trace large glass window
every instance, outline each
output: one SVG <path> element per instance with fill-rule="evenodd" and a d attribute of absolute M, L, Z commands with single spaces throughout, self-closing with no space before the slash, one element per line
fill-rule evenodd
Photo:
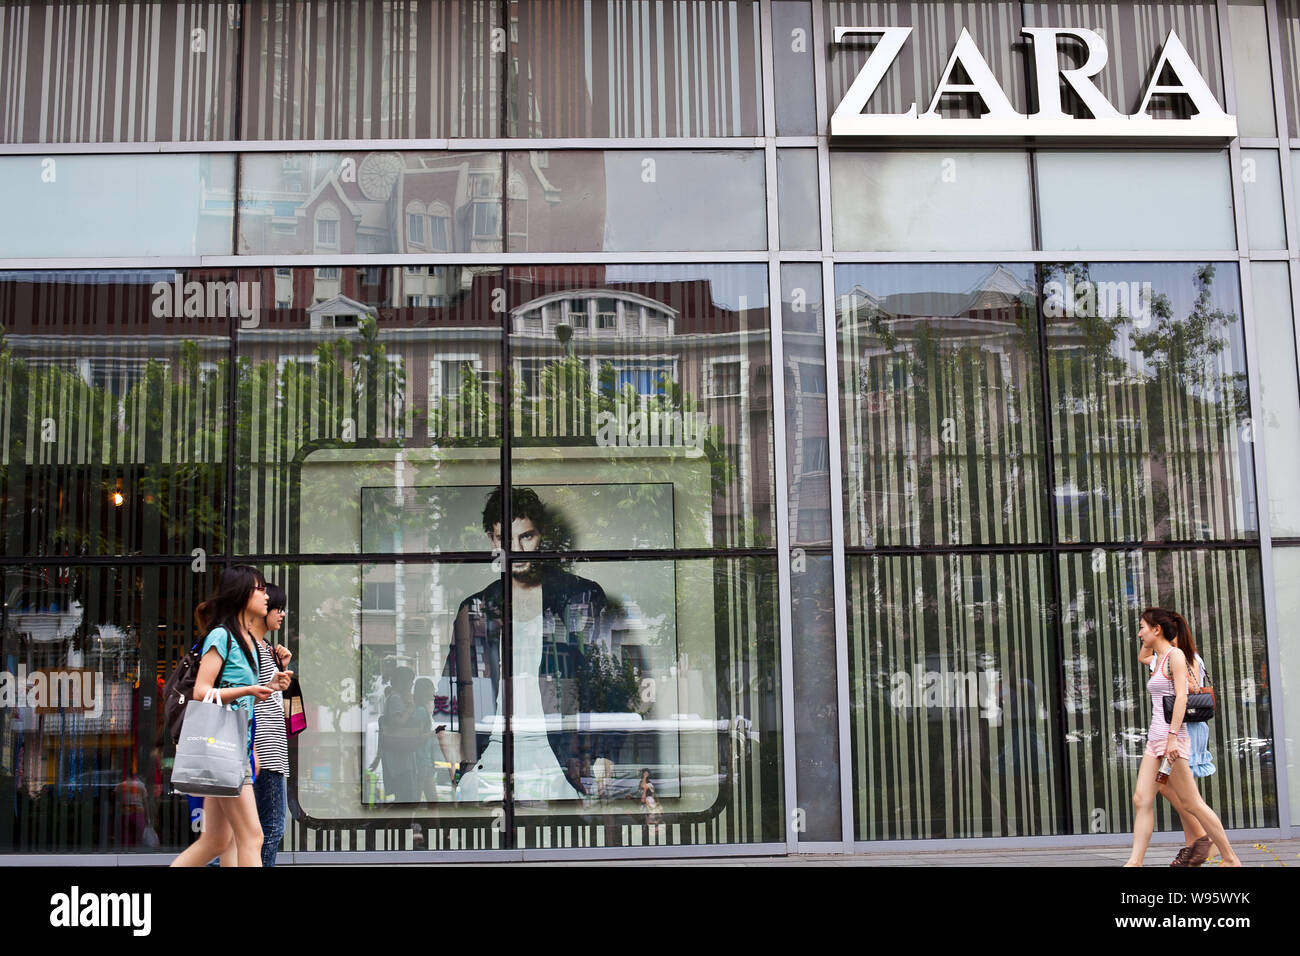
<path fill-rule="evenodd" d="M 961 31 L 967 29 L 1015 111 L 1024 112 L 1028 109 L 1024 58 L 1019 48 L 1023 4 L 1004 0 L 974 4 L 933 2 L 899 3 L 888 0 L 827 0 L 825 20 L 828 40 L 839 27 L 909 26 L 914 28 L 894 64 L 867 105 L 866 113 L 905 113 L 914 103 L 919 113 L 928 110 Z M 839 104 L 880 40 L 880 34 L 848 34 L 841 43 L 831 45 L 827 73 L 829 103 Z M 978 117 L 987 108 L 978 97 L 965 94 L 947 94 L 936 104 L 936 111 L 948 117 Z M 964 74 L 958 69 L 949 84 L 965 82 Z"/>
<path fill-rule="evenodd" d="M 1267 467 L 1269 521 L 1273 537 L 1300 537 L 1300 503 L 1295 492 L 1300 485 L 1300 447 L 1295 440 L 1300 431 L 1300 392 L 1297 381 L 1294 321 L 1289 270 L 1285 262 L 1256 262 L 1251 264 L 1257 349 L 1259 360 L 1259 405 L 1262 413 L 1258 428 Z"/>
<path fill-rule="evenodd" d="M 682 150 L 619 151 L 600 152 L 582 151 L 541 151 L 510 153 L 507 160 L 511 181 L 517 178 L 528 187 L 509 207 L 509 252 L 627 252 L 697 250 L 759 250 L 767 248 L 765 175 L 762 152 Z"/>
<path fill-rule="evenodd" d="M 0 822 L 0 853 L 176 852 L 191 840 L 191 822 L 185 797 L 169 793 L 170 748 L 164 752 L 161 697 L 163 680 L 190 644 L 195 606 L 215 583 L 215 570 L 198 574 L 188 562 L 134 567 L 61 565 L 0 565 L 0 677 L 5 703 L 0 708 L 0 798 L 6 807 Z"/>
<path fill-rule="evenodd" d="M 759 4 L 751 0 L 690 4 L 651 0 L 614 3 L 583 0 L 549 0 L 545 3 L 512 0 L 508 5 L 510 20 L 510 104 L 506 135 L 513 137 L 596 137 L 751 136 L 760 133 L 762 122 Z"/>
<path fill-rule="evenodd" d="M 1285 771 L 1289 780 L 1296 780 L 1300 762 L 1295 747 L 1300 745 L 1300 634 L 1292 626 L 1279 627 L 1279 657 L 1284 720 L 1283 734 L 1287 757 Z M 1295 582 L 1300 579 L 1300 548 L 1287 547 L 1273 550 L 1275 590 L 1278 620 L 1282 622 L 1295 621 L 1300 614 L 1300 589 L 1295 587 Z M 1291 787 L 1289 791 L 1290 811 L 1293 819 L 1300 815 L 1300 788 Z"/>
<path fill-rule="evenodd" d="M 502 204 L 501 153 L 380 151 L 365 153 L 249 153 L 240 156 L 239 254 L 497 252 L 501 250 L 500 220 Z"/>
<path fill-rule="evenodd" d="M 838 251 L 909 251 L 1018 250 L 1032 247 L 1029 168 L 1025 153 L 992 151 L 974 152 L 832 152 L 830 159 L 833 242 Z"/>
<path fill-rule="evenodd" d="M 1238 124 L 1240 135 L 1248 137 L 1273 137 L 1277 136 L 1269 50 L 1266 7 L 1263 0 L 1230 0 L 1227 5 Z"/>
<path fill-rule="evenodd" d="M 243 6 L 244 53 L 241 138 L 262 140 L 423 139 L 438 137 L 485 137 L 499 135 L 501 74 L 504 67 L 502 5 L 492 0 L 465 0 L 455 3 L 394 3 L 383 0 L 365 0 L 344 4 L 282 0 L 249 0 Z"/>
<path fill-rule="evenodd" d="M 773 547 L 775 539 L 767 284 L 763 265 L 579 266 L 509 270 L 507 281 L 511 328 L 510 350 L 516 376 L 534 376 L 512 404 L 512 468 L 516 482 L 554 489 L 548 493 L 582 520 L 571 529 L 572 547 L 581 550 Z M 597 324 L 584 331 L 565 321 L 581 298 L 589 301 Z"/>
<path fill-rule="evenodd" d="M 1164 264 L 1059 264 L 1047 266 L 1042 276 L 1054 465 L 1053 492 L 1058 530 L 1062 541 L 1192 541 L 1255 538 L 1257 533 L 1253 452 L 1237 272 L 1231 264 L 1168 263 Z"/>
<path fill-rule="evenodd" d="M 7 228 L 0 230 L 0 257 L 116 257 L 230 255 L 235 158 L 220 154 L 165 155 L 77 155 L 0 157 L 0 207 L 5 210 Z"/>
<path fill-rule="evenodd" d="M 257 326 L 239 332 L 238 474 L 235 506 L 237 548 L 254 553 L 414 553 L 486 550 L 474 531 L 482 501 L 476 490 L 500 483 L 502 315 L 492 308 L 492 296 L 503 287 L 498 268 L 448 267 L 385 268 L 372 278 L 364 268 L 293 269 L 284 277 L 271 268 L 240 270 L 265 290 L 275 283 L 275 309 L 268 302 Z"/>
<path fill-rule="evenodd" d="M 0 74 L 0 143 L 78 143 L 230 140 L 234 137 L 235 70 L 241 33 L 225 2 L 161 3 L 133 0 L 108 4 L 27 0 L 0 5 Z"/>
<path fill-rule="evenodd" d="M 836 267 L 837 326 L 840 331 L 840 390 L 844 437 L 846 544 L 851 547 L 903 545 L 1026 543 L 1044 539 L 1042 407 L 1039 350 L 1032 265 L 840 265 Z"/>
<path fill-rule="evenodd" d="M 1130 0 L 1124 3 L 1100 4 L 1077 0 L 1040 0 L 1022 4 L 1026 26 L 1060 27 L 1070 25 L 1094 30 L 1107 40 L 1107 64 L 1091 81 L 1121 114 L 1135 113 L 1152 78 L 1151 73 L 1170 31 L 1174 31 L 1220 106 L 1224 101 L 1216 0 Z M 1155 118 L 1187 118 L 1192 115 L 1192 104 L 1186 96 L 1155 95 L 1149 105 L 1147 114 Z M 1063 97 L 1063 108 L 1078 115 L 1087 115 L 1075 94 L 1068 92 Z M 1086 56 L 1080 44 L 1069 52 L 1080 65 Z M 1232 27 L 1235 42 L 1236 22 Z"/>
<path fill-rule="evenodd" d="M 1052 250 L 1232 250 L 1236 245 L 1229 164 L 1226 152 L 1166 152 L 1146 150 L 1085 153 L 1039 151 L 1036 155 L 1042 248 Z"/>
<path fill-rule="evenodd" d="M 1146 688 L 1149 672 L 1137 659 L 1139 616 L 1145 607 L 1173 608 L 1186 617 L 1217 693 L 1218 710 L 1210 728 L 1209 748 L 1218 771 L 1201 782 L 1202 793 L 1228 829 L 1277 825 L 1271 709 L 1272 680 L 1267 665 L 1259 558 L 1255 551 L 1208 550 L 1096 552 L 1061 555 L 1060 564 L 1064 641 L 1066 748 L 1073 832 L 1129 833 L 1133 826 L 1132 796 L 1152 715 L 1152 699 Z M 1178 824 L 1167 807 L 1159 806 L 1157 819 L 1165 829 Z"/>
<path fill-rule="evenodd" d="M 854 556 L 849 563 L 849 612 L 855 833 L 862 840 L 918 838 L 1020 836 L 1065 832 L 1063 796 L 1060 785 L 1062 753 L 1057 729 L 1059 670 L 1049 624 L 1050 585 L 1044 559 L 1036 555 L 965 554 L 941 556 Z"/>
<path fill-rule="evenodd" d="M 1240 174 L 1246 207 L 1249 245 L 1252 251 L 1285 249 L 1287 244 L 1285 226 L 1281 176 L 1277 152 L 1273 150 L 1242 150 Z"/>
<path fill-rule="evenodd" d="M 230 270 L 158 271 L 12 272 L 0 276 L 0 536 L 5 556 L 184 555 L 219 552 L 224 546 L 228 420 L 230 324 L 259 312 L 256 288 L 236 283 Z"/>

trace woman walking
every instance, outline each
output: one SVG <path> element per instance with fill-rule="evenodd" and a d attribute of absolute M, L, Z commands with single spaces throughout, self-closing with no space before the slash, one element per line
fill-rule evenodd
<path fill-rule="evenodd" d="M 1209 858 L 1212 841 L 1198 821 L 1187 809 L 1168 781 L 1158 785 L 1159 792 L 1177 812 L 1186 842 L 1169 865 L 1175 867 L 1198 867 Z M 1175 612 L 1170 612 L 1176 626 L 1177 635 L 1172 642 L 1189 662 L 1189 690 L 1200 690 L 1207 681 L 1206 667 L 1186 620 Z M 1191 749 L 1188 763 L 1194 778 L 1198 779 L 1212 775 L 1216 770 L 1208 748 L 1209 727 L 1205 722 L 1186 723 Z M 1154 651 L 1144 647 L 1138 658 L 1154 673 L 1156 663 Z"/>
<path fill-rule="evenodd" d="M 212 626 L 205 638 L 193 695 L 200 700 L 215 688 L 218 701 L 248 711 L 249 721 L 247 742 L 249 768 L 239 794 L 232 797 L 205 797 L 200 838 L 173 861 L 172 866 L 202 866 L 226 849 L 233 837 L 240 866 L 261 866 L 262 833 L 253 792 L 253 701 L 266 699 L 288 686 L 287 672 L 278 672 L 269 687 L 259 684 L 256 647 L 253 636 L 253 622 L 266 619 L 267 609 L 266 583 L 259 572 L 247 566 L 237 566 L 223 573 L 217 593 L 195 611 L 200 630 Z"/>
<path fill-rule="evenodd" d="M 1149 608 L 1142 612 L 1139 633 L 1143 650 L 1153 655 L 1157 664 L 1147 684 L 1152 700 L 1152 717 L 1134 796 L 1135 816 L 1133 848 L 1126 866 L 1141 866 L 1154 826 L 1154 802 L 1157 789 L 1157 773 L 1163 769 L 1169 776 L 1169 783 L 1189 814 L 1194 817 L 1219 850 L 1225 866 L 1241 866 L 1240 861 L 1228 842 L 1219 818 L 1200 796 L 1188 763 L 1191 747 L 1184 721 L 1187 700 L 1188 680 L 1187 657 L 1173 642 L 1180 636 L 1177 616 L 1165 609 Z M 1172 718 L 1167 724 L 1164 716 L 1163 699 L 1167 694 L 1175 696 Z"/>

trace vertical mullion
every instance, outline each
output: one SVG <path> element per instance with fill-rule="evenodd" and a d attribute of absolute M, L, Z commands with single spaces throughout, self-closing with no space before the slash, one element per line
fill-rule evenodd
<path fill-rule="evenodd" d="M 852 752 L 850 744 L 850 685 L 848 645 L 847 593 L 843 495 L 838 346 L 836 338 L 836 308 L 830 198 L 830 163 L 827 108 L 827 60 L 823 55 L 814 58 L 814 83 L 817 118 L 817 147 L 820 209 L 823 318 L 826 355 L 826 391 L 829 459 L 842 467 L 830 469 L 830 508 L 835 615 L 836 674 L 842 841 L 844 853 L 852 853 L 855 839 Z M 826 7 L 822 2 L 812 2 L 813 51 L 827 50 Z"/>
<path fill-rule="evenodd" d="M 768 306 L 771 372 L 770 376 L 774 490 L 776 505 L 776 555 L 779 615 L 778 645 L 781 688 L 785 844 L 788 852 L 797 852 L 799 837 L 794 825 L 798 800 L 793 651 L 792 599 L 786 427 L 781 269 L 779 259 L 779 226 L 773 48 L 771 0 L 760 0 L 761 32 L 763 136 L 766 181 Z"/>

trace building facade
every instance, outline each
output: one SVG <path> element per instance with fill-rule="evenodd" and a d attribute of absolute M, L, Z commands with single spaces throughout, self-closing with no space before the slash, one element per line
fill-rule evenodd
<path fill-rule="evenodd" d="M 1219 696 L 1204 796 L 1242 838 L 1293 835 L 1300 826 L 1300 777 L 1294 768 L 1300 648 L 1287 623 L 1300 613 L 1300 403 L 1294 305 L 1300 266 L 1294 182 L 1300 171 L 1300 1 L 1170 0 L 1125 3 L 808 0 L 411 0 L 92 3 L 18 0 L 0 5 L 0 790 L 0 857 L 155 861 L 193 839 L 185 798 L 170 792 L 161 684 L 196 637 L 194 612 L 226 566 L 250 563 L 288 591 L 287 638 L 304 691 L 308 728 L 294 739 L 284 854 L 304 862 L 856 851 L 959 839 L 1035 843 L 1124 840 L 1151 707 L 1135 634 L 1143 607 L 1173 606 L 1190 620 Z M 500 488 L 537 537 L 488 534 L 506 523 L 488 501 Z"/>

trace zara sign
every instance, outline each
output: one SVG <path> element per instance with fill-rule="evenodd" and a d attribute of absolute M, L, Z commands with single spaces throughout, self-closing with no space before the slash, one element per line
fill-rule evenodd
<path fill-rule="evenodd" d="M 1224 141 L 1237 136 L 1236 118 L 1225 113 L 1176 34 L 1171 29 L 1155 63 L 1136 113 L 1123 116 L 1092 82 L 1108 61 L 1107 43 L 1096 31 L 1080 28 L 1032 27 L 1021 30 L 1032 39 L 1038 111 L 1027 115 L 1016 111 L 967 30 L 963 28 L 938 82 L 928 109 L 919 115 L 915 102 L 906 112 L 894 114 L 863 113 L 868 102 L 906 44 L 914 28 L 904 27 L 837 27 L 833 33 L 836 45 L 852 34 L 877 35 L 881 38 L 830 118 L 831 137 L 945 138 L 960 137 L 989 139 L 1020 138 L 1154 139 L 1188 141 Z M 976 95 L 982 100 L 984 112 L 980 118 L 945 118 L 938 111 L 942 97 L 949 94 Z M 1153 96 L 1183 96 L 1191 102 L 1195 114 L 1189 119 L 1155 119 L 1148 111 Z M 1087 57 L 1081 66 L 1063 69 L 1058 63 L 1058 45 L 1061 37 L 1071 37 L 1083 44 Z M 1090 119 L 1075 118 L 1062 109 L 1060 83 L 1062 79 L 1092 114 Z M 954 75 L 959 65 L 970 82 L 959 82 Z M 1169 73 L 1173 82 L 1160 82 Z"/>

